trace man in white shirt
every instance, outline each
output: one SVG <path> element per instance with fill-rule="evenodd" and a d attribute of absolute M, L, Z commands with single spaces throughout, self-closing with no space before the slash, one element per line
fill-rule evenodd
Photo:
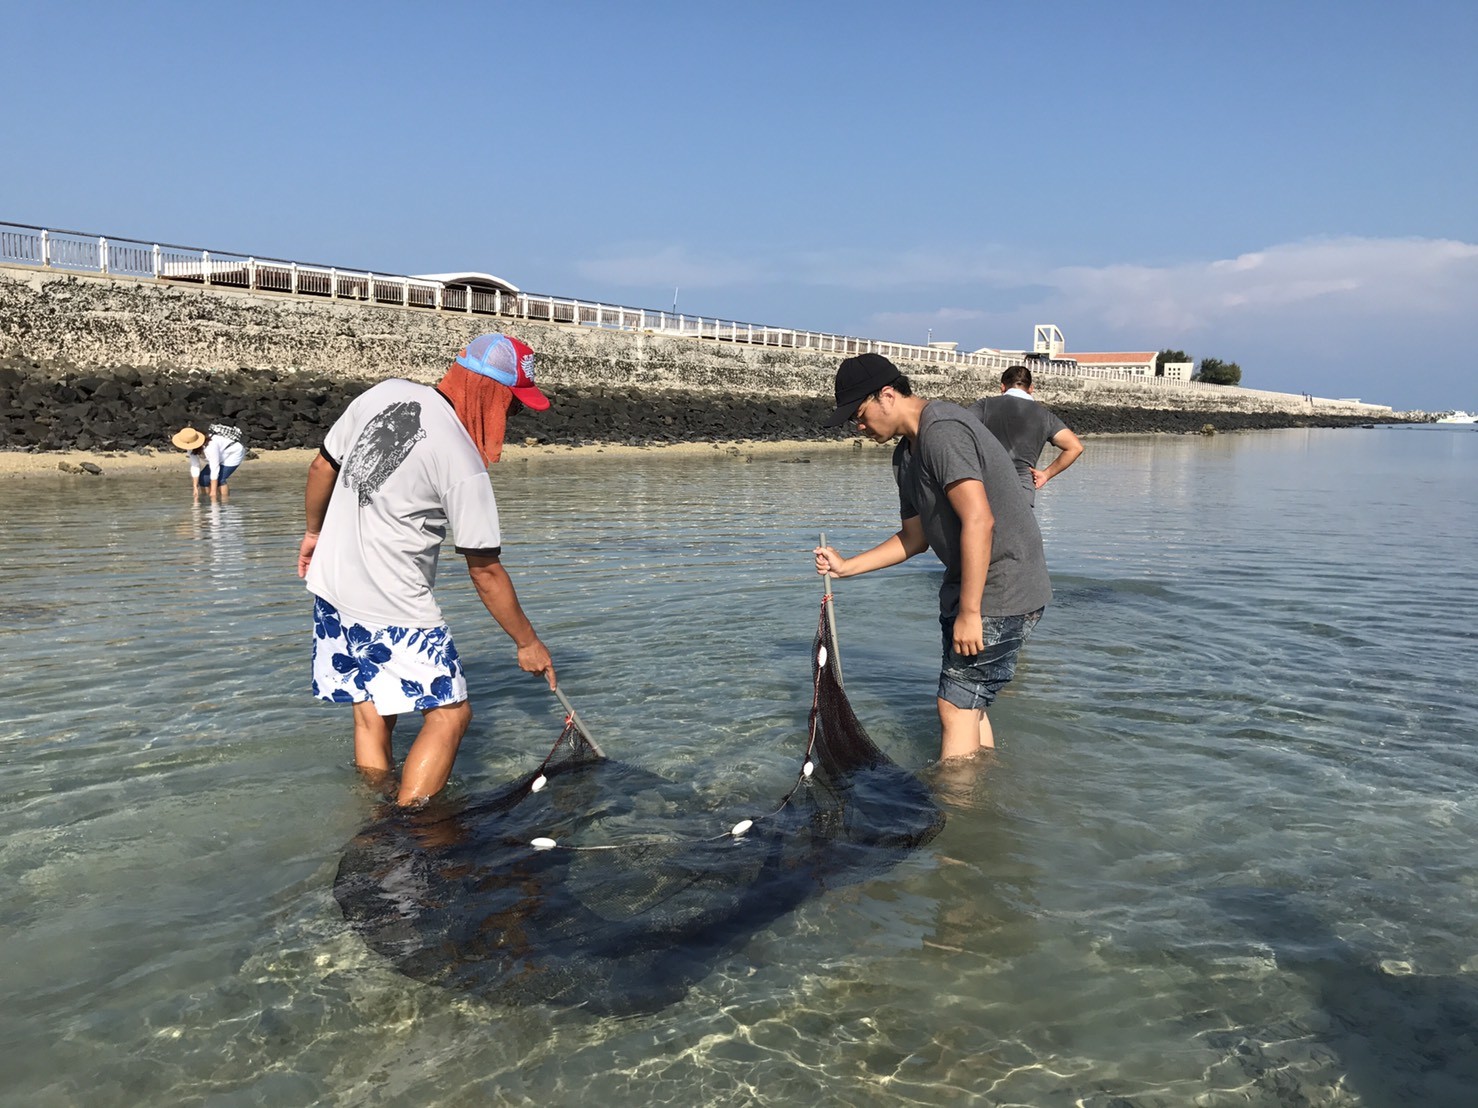
<path fill-rule="evenodd" d="M 498 512 L 486 467 L 501 455 L 507 414 L 523 406 L 541 412 L 551 404 L 533 383 L 533 352 L 519 340 L 498 333 L 478 337 L 461 350 L 436 388 L 398 379 L 382 381 L 355 399 L 330 430 L 309 471 L 305 499 L 307 527 L 300 546 L 298 573 L 315 597 L 313 693 L 322 700 L 353 704 L 356 765 L 378 782 L 390 781 L 393 765 L 391 737 L 399 713 L 419 709 L 424 722 L 402 765 L 397 802 L 404 806 L 426 800 L 444 787 L 472 715 L 462 665 L 433 593 L 441 543 L 449 526 L 481 601 L 516 645 L 519 668 L 543 675 L 553 690 L 556 679 L 551 657 L 523 611 L 502 561 Z"/>

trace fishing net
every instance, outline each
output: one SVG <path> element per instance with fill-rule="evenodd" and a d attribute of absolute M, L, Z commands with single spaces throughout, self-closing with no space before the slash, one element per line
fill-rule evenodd
<path fill-rule="evenodd" d="M 654 1011 L 678 1000 L 753 934 L 824 890 L 879 874 L 940 832 L 945 817 L 923 782 L 891 761 L 870 739 L 853 712 L 839 679 L 836 646 L 827 613 L 824 599 L 812 651 L 813 696 L 807 738 L 794 784 L 771 812 L 717 814 L 682 784 L 603 756 L 586 737 L 574 713 L 539 769 L 491 793 L 414 811 L 395 811 L 372 823 L 350 843 L 341 861 L 333 890 L 345 917 L 374 950 L 415 979 L 509 1003 L 540 1003 L 619 1015 Z"/>

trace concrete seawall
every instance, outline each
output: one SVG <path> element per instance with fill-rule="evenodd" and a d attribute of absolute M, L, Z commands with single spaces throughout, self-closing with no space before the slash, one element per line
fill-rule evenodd
<path fill-rule="evenodd" d="M 539 383 L 557 387 L 641 386 L 650 389 L 745 395 L 812 395 L 830 390 L 836 359 L 808 352 L 446 312 L 437 312 L 173 284 L 165 281 L 106 278 L 0 266 L 0 357 L 91 368 L 124 366 L 206 370 L 217 373 L 246 368 L 359 380 L 401 376 L 423 381 L 438 380 L 457 348 L 480 333 L 506 328 L 536 349 Z"/>
<path fill-rule="evenodd" d="M 580 390 L 610 387 L 743 397 L 824 397 L 830 393 L 838 355 L 664 335 L 401 308 L 178 284 L 164 281 L 73 274 L 0 265 L 0 359 L 100 371 L 119 366 L 209 371 L 212 375 L 246 369 L 359 381 L 399 376 L 425 381 L 438 379 L 455 349 L 477 334 L 506 327 L 537 350 L 540 384 Z M 1131 407 L 1217 413 L 1369 416 L 1378 410 L 1368 406 L 1251 390 L 1054 376 L 1039 377 L 1037 393 L 1045 402 L 1083 407 Z M 998 390 L 998 374 L 970 367 L 902 362 L 919 392 L 951 399 L 972 399 Z"/>

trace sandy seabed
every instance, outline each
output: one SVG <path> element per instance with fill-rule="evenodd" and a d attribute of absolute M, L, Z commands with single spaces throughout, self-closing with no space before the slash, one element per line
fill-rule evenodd
<path fill-rule="evenodd" d="M 126 452 L 52 451 L 34 452 L 0 450 L 0 480 L 33 479 L 97 480 L 167 472 L 186 472 L 182 454 L 160 450 L 149 454 Z M 859 438 L 840 441 L 749 441 L 679 443 L 636 446 L 615 444 L 565 445 L 506 445 L 500 463 L 563 457 L 630 456 L 655 454 L 684 455 L 723 453 L 734 455 L 801 454 L 861 449 L 869 445 Z M 317 451 L 306 447 L 256 452 L 244 465 L 244 470 L 264 466 L 306 469 Z M 83 469 L 84 463 L 98 467 L 100 474 Z"/>

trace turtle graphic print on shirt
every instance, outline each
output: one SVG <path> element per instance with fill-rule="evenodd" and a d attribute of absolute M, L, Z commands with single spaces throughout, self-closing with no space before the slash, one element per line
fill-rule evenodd
<path fill-rule="evenodd" d="M 426 433 L 421 424 L 421 404 L 416 401 L 400 401 L 391 404 L 372 418 L 363 428 L 342 469 L 341 479 L 345 487 L 355 489 L 360 507 L 366 506 L 373 495 L 400 465 Z"/>

